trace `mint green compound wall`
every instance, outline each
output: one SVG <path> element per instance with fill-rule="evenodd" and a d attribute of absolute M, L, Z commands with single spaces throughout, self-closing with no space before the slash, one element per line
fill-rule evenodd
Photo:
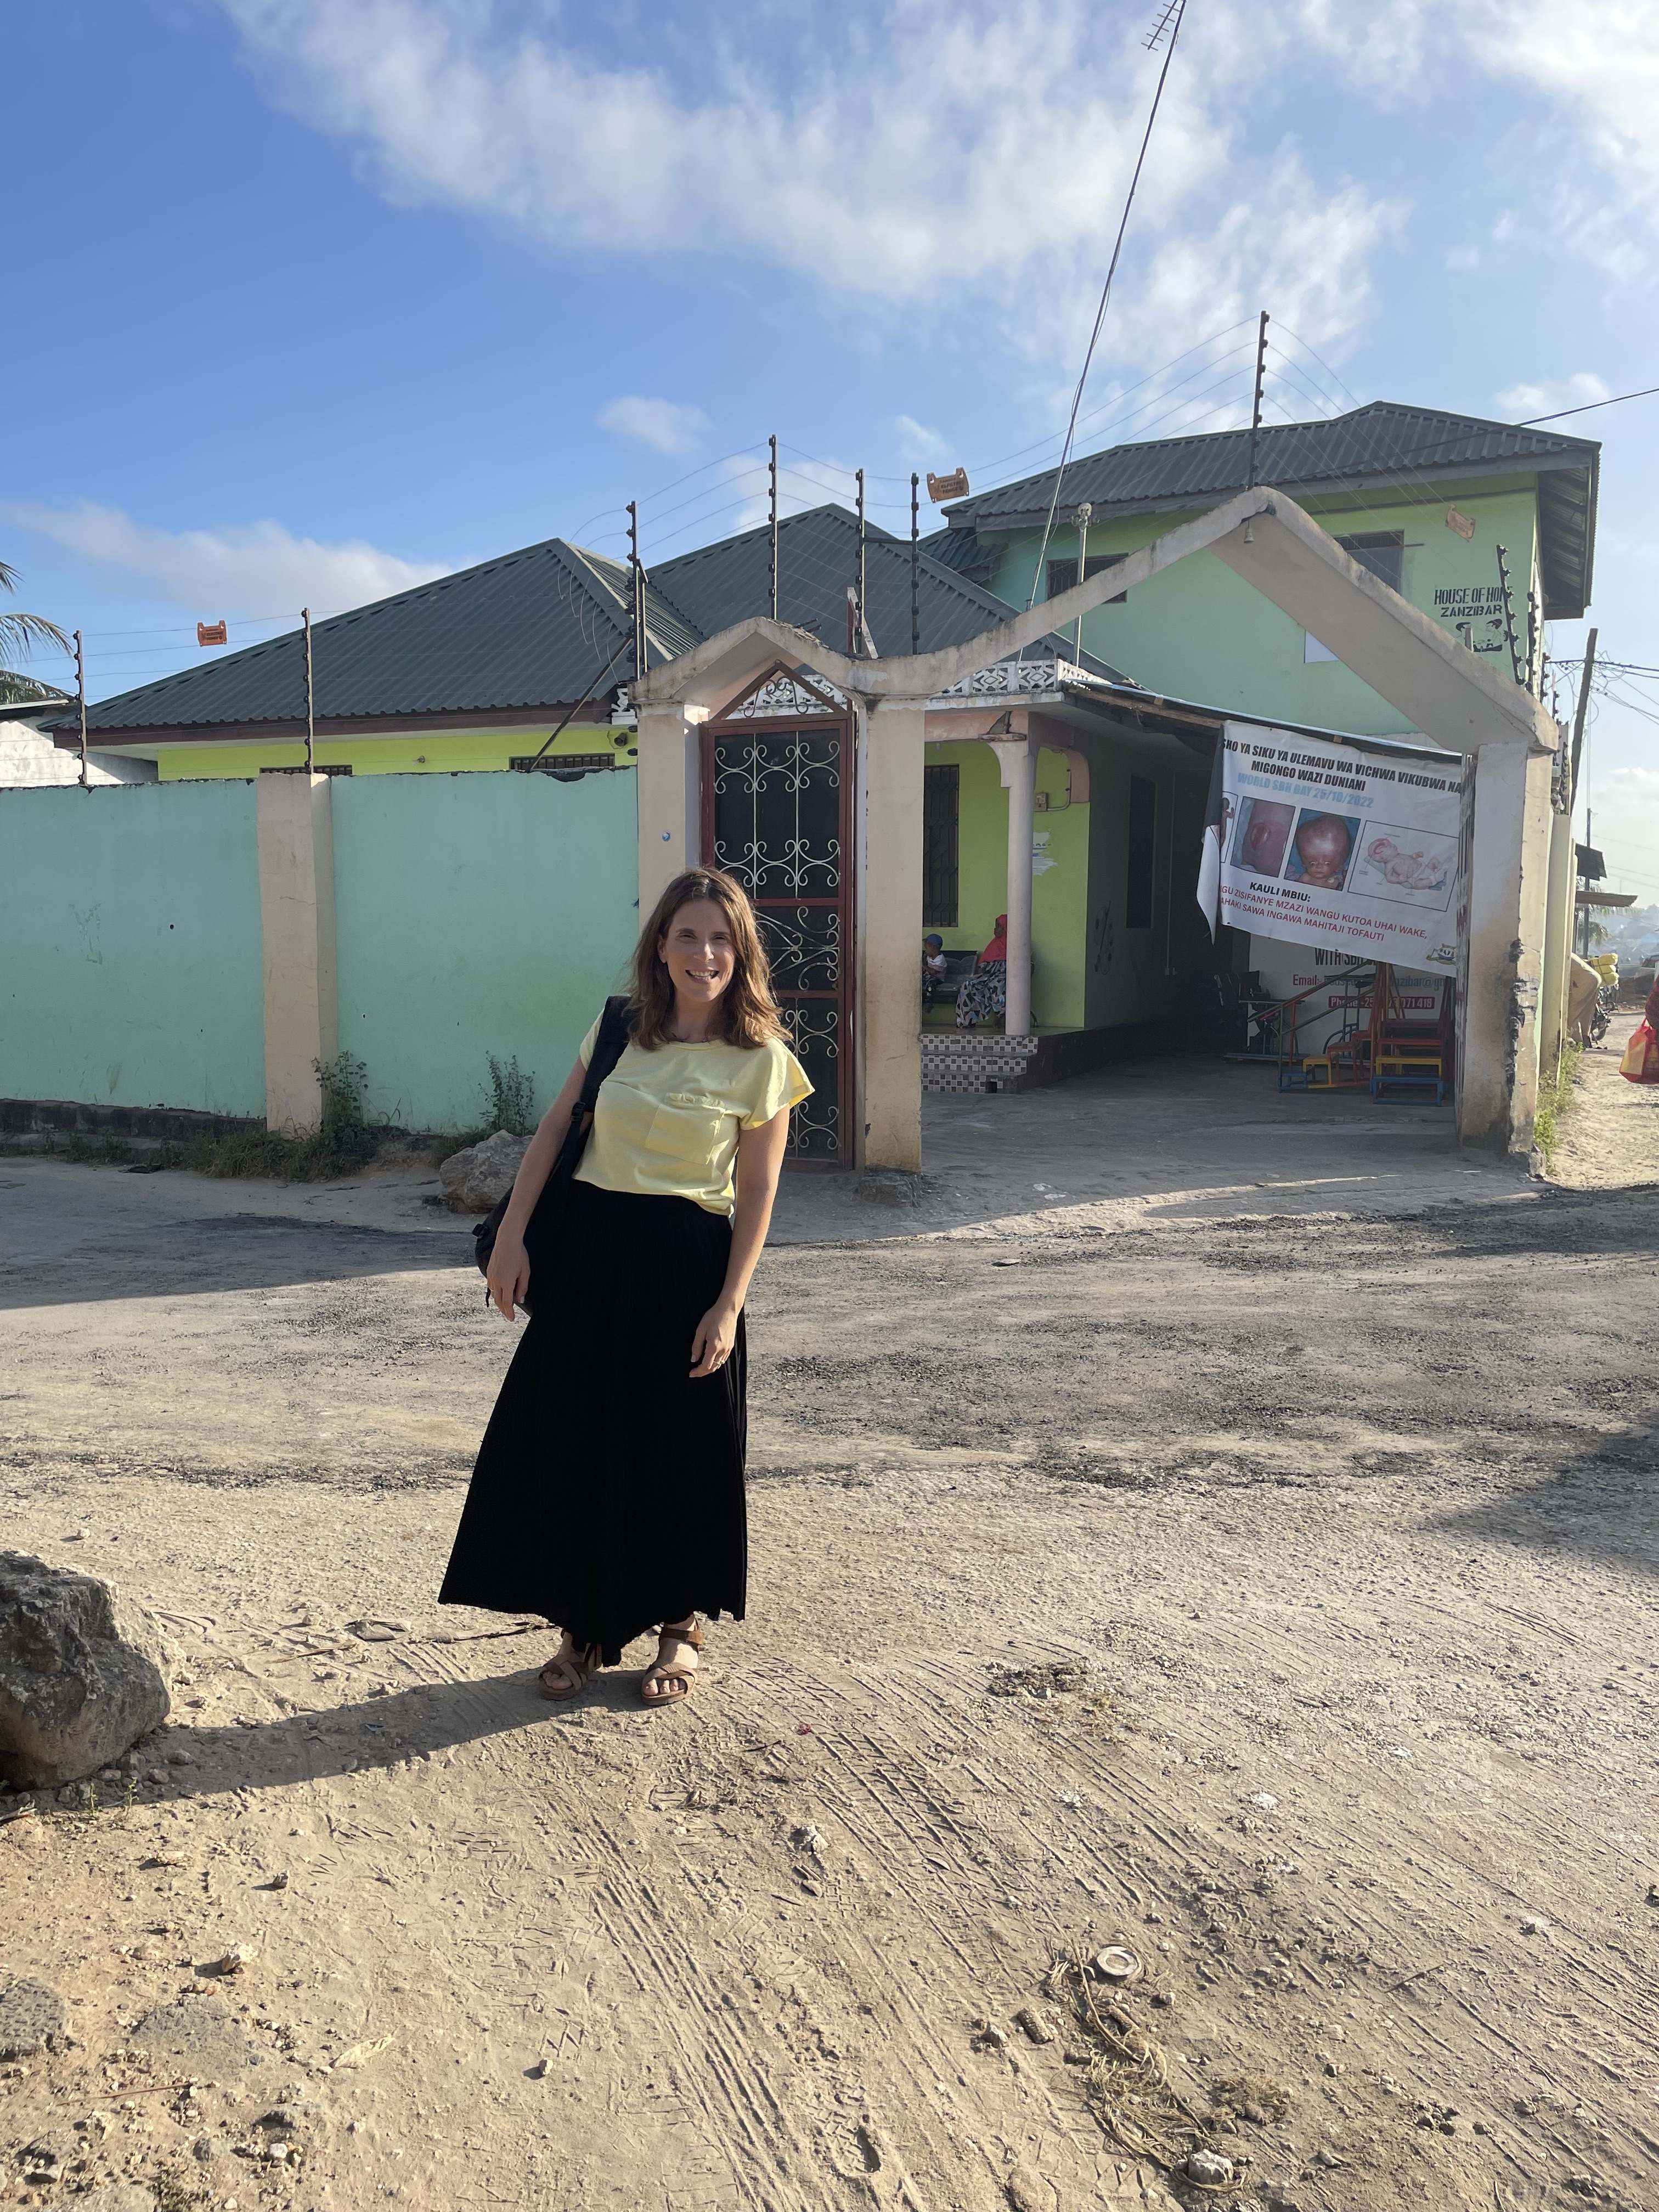
<path fill-rule="evenodd" d="M 254 788 L 245 781 L 167 787 L 154 784 L 0 791 L 0 1097 L 127 1106 L 162 1106 L 262 1118 L 264 1106 L 262 958 Z"/>
<path fill-rule="evenodd" d="M 606 994 L 621 988 L 637 930 L 635 777 L 612 770 L 569 783 L 508 772 L 337 778 L 331 787 L 340 1046 L 367 1066 L 368 1114 L 418 1130 L 465 1130 L 482 1119 L 489 1053 L 533 1075 L 538 1112 L 555 1096 Z"/>

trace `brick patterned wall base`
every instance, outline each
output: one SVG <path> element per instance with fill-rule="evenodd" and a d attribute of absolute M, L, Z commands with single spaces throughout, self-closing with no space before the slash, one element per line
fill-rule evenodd
<path fill-rule="evenodd" d="M 1038 1039 L 1032 1036 L 1006 1036 L 996 1032 L 981 1036 L 972 1032 L 941 1033 L 924 1031 L 921 1038 L 922 1091 L 950 1094 L 980 1093 L 1018 1087 L 1038 1048 Z"/>

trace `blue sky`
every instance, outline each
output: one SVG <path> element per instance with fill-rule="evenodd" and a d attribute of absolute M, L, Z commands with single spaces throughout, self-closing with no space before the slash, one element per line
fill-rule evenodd
<path fill-rule="evenodd" d="M 641 501 L 647 556 L 722 534 L 757 512 L 757 449 L 776 430 L 802 505 L 867 467 L 878 518 L 901 527 L 908 470 L 968 462 L 978 487 L 1042 464 L 1056 447 L 1157 64 L 1141 48 L 1153 0 L 620 1 L 603 11 L 532 0 L 11 0 L 4 28 L 9 173 L 27 216 L 0 550 L 23 574 L 19 603 L 87 633 L 94 696 L 195 659 L 194 621 L 229 617 L 234 643 L 453 567 L 556 532 L 619 550 L 623 501 Z M 1090 392 L 1090 444 L 1236 420 L 1249 404 L 1241 320 L 1267 306 L 1285 348 L 1272 398 L 1298 416 L 1380 396 L 1511 419 L 1659 381 L 1659 11 L 1646 1 L 1192 0 Z M 1659 671 L 1659 398 L 1576 418 L 1606 447 L 1595 602 L 1604 655 Z M 1595 704 L 1589 785 L 1597 837 L 1624 886 L 1659 900 L 1659 678 L 1620 675 Z M 1582 652 L 1582 624 L 1552 635 L 1562 659 Z M 1139 380 L 1207 340 L 1161 382 Z"/>

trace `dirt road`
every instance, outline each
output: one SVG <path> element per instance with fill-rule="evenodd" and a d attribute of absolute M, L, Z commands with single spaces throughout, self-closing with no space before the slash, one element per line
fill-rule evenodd
<path fill-rule="evenodd" d="M 1572 1103 L 1561 1122 L 1561 1139 L 1552 1169 L 1553 1179 L 1571 1188 L 1589 1188 L 1659 1182 L 1659 1087 L 1631 1084 L 1619 1074 L 1619 1061 L 1641 1014 L 1628 1010 L 1613 1018 L 1604 1042 L 1586 1051 L 1579 1060 Z"/>
<path fill-rule="evenodd" d="M 165 1199 L 166 1178 L 98 1237 L 21 1243 L 0 1285 L 0 1437 L 9 1474 L 5 1542 L 112 1576 L 165 1615 L 177 1698 L 172 1723 L 88 1808 L 49 1804 L 0 1828 L 4 1966 L 63 1992 L 76 2045 L 3 2071 L 9 2146 L 55 2142 L 64 2175 L 38 2202 L 111 2178 L 149 2185 L 161 2206 L 661 2208 L 663 2212 L 1030 2212 L 1170 2202 L 1167 2161 L 1204 2136 L 1234 2164 L 1248 2203 L 1322 2212 L 1650 2206 L 1659 2199 L 1654 1465 L 1659 1194 L 1548 1191 L 1388 1219 L 1322 1214 L 1099 1230 L 1057 1211 L 1042 1229 L 775 1251 L 756 1293 L 751 1621 L 713 1632 L 709 1680 L 686 1709 L 643 1714 L 624 1670 L 573 1711 L 534 1698 L 544 1639 L 432 1603 L 470 1456 L 508 1350 L 447 1225 L 398 1230 Z M 1139 1975 L 1081 1992 L 1060 1964 L 1110 1945 L 1132 1953 Z M 26 1195 L 83 1169 L 3 1162 Z"/>

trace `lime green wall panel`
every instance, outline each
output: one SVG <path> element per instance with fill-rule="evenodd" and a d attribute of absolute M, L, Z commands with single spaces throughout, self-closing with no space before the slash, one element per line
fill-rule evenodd
<path fill-rule="evenodd" d="M 1413 724 L 1339 662 L 1307 659 L 1305 631 L 1211 553 L 1199 553 L 1131 591 L 1122 604 L 1101 607 L 1083 621 L 1084 647 L 1151 690 L 1214 706 L 1363 734 L 1403 734 Z M 1497 544 L 1505 546 L 1523 648 L 1528 585 L 1534 568 L 1535 495 L 1530 483 L 1486 496 L 1459 495 L 1432 505 L 1371 504 L 1322 510 L 1316 520 L 1334 536 L 1403 531 L 1402 597 L 1437 620 L 1450 637 L 1468 602 L 1446 594 L 1480 593 L 1483 617 L 1498 586 Z M 1089 553 L 1130 553 L 1191 518 L 1178 513 L 1112 518 L 1090 527 Z M 1034 529 L 1002 539 L 991 588 L 1018 606 L 1026 605 L 1041 534 Z M 1075 529 L 1055 531 L 1048 556 L 1076 560 Z M 1449 504 L 1475 524 L 1468 542 L 1445 522 Z M 1506 647 L 1486 662 L 1509 671 Z M 1482 642 L 1498 641 L 1488 629 Z"/>
<path fill-rule="evenodd" d="M 1084 1019 L 1085 938 L 1089 898 L 1090 806 L 1086 802 L 1066 804 L 1067 776 L 1064 756 L 1045 748 L 1039 752 L 1036 789 L 1050 797 L 1050 808 L 1035 815 L 1033 902 L 1033 1018 L 1040 1027 L 1080 1026 Z M 989 743 L 929 744 L 928 763 L 958 766 L 958 925 L 939 930 L 948 949 L 979 951 L 989 940 L 1006 903 L 1007 795 L 1001 784 L 1000 763 Z"/>
<path fill-rule="evenodd" d="M 264 1104 L 262 958 L 254 786 L 241 781 L 169 789 L 157 783 L 0 791 L 0 1096 L 195 1110 L 263 1117 Z"/>
<path fill-rule="evenodd" d="M 332 791 L 340 1045 L 366 1064 L 370 1113 L 416 1129 L 458 1129 L 476 1124 L 483 1109 L 489 1053 L 532 1073 L 538 1112 L 555 1096 L 606 994 L 621 988 L 637 930 L 635 781 L 632 775 L 596 774 L 571 783 L 515 774 L 418 774 L 336 781 Z"/>
<path fill-rule="evenodd" d="M 538 730 L 507 732 L 416 732 L 380 738 L 319 738 L 313 755 L 319 766 L 349 766 L 355 775 L 507 769 L 510 759 L 536 754 L 548 737 L 550 725 Z M 158 775 L 163 781 L 225 777 L 246 778 L 266 768 L 304 766 L 304 743 L 275 743 L 268 744 L 186 744 L 159 749 Z M 550 749 L 550 755 L 604 754 L 624 767 L 634 764 L 634 734 L 599 726 L 574 726 L 561 732 Z"/>

